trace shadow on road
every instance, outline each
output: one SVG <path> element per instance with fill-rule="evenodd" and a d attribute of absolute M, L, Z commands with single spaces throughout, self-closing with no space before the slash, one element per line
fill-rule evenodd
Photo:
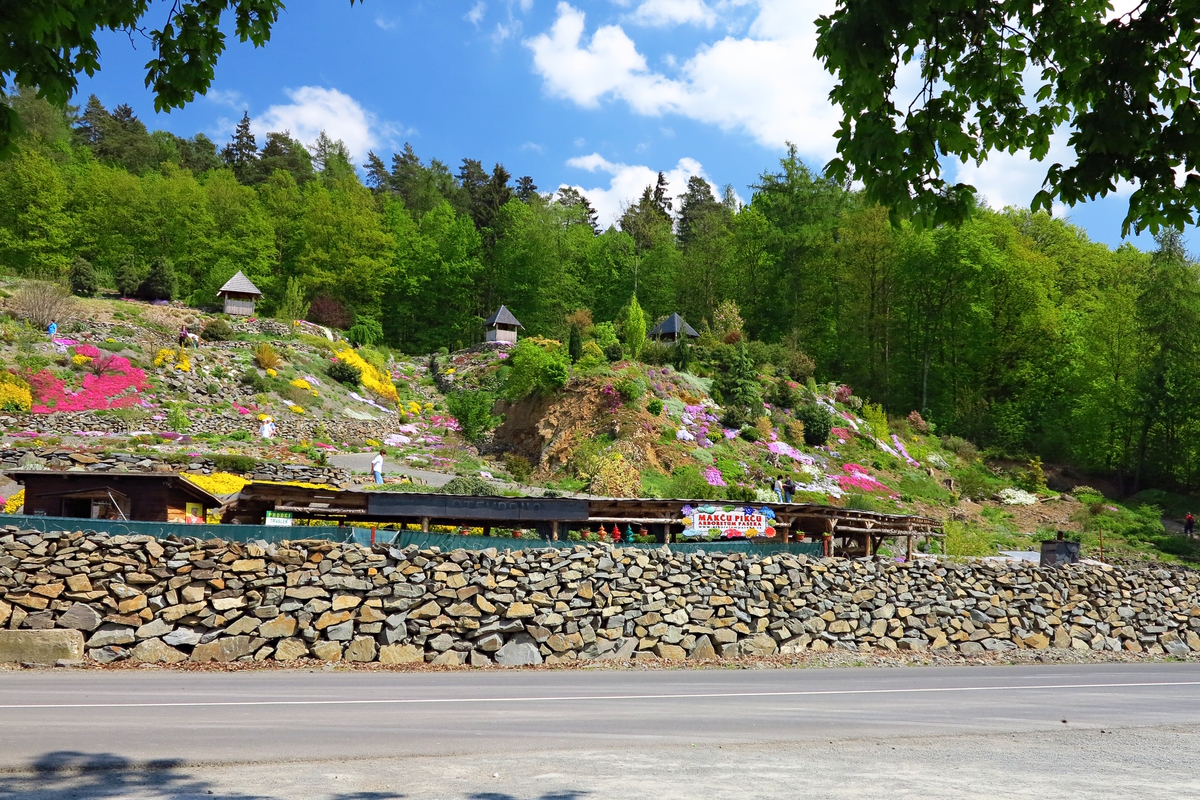
<path fill-rule="evenodd" d="M 589 794 L 588 792 L 570 791 L 558 792 L 547 793 L 535 798 L 522 798 L 506 793 L 489 792 L 479 793 L 474 793 L 467 796 L 468 800 L 579 800 Z"/>
<path fill-rule="evenodd" d="M 127 758 L 111 754 L 61 751 L 44 754 L 31 764 L 28 771 L 0 775 L 0 800 L 95 800 L 135 798 L 141 800 L 292 800 L 291 797 L 219 789 L 210 782 L 194 775 L 177 760 L 165 760 L 136 765 Z M 330 793 L 327 800 L 399 800 L 404 794 L 373 792 Z"/>

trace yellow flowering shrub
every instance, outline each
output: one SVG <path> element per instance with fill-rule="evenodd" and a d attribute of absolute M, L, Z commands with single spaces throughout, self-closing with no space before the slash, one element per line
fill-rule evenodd
<path fill-rule="evenodd" d="M 23 506 L 25 497 L 25 489 L 23 488 L 6 499 L 4 513 L 9 514 L 14 514 L 21 510 Z"/>
<path fill-rule="evenodd" d="M 342 343 L 342 348 L 336 352 L 338 360 L 351 365 L 361 372 L 361 385 L 383 400 L 395 403 L 399 401 L 397 391 L 388 375 L 379 371 L 355 352 L 352 348 Z"/>
<path fill-rule="evenodd" d="M 421 412 L 421 407 L 418 403 L 414 401 L 410 401 L 406 410 L 408 414 L 415 415 L 419 415 Z"/>
<path fill-rule="evenodd" d="M 9 372 L 0 372 L 0 411 L 12 413 L 22 413 L 30 411 L 32 403 L 30 387 L 24 380 Z"/>
<path fill-rule="evenodd" d="M 169 363 L 174 363 L 176 356 L 176 351 L 169 348 L 163 348 L 158 350 L 153 362 L 155 367 L 161 367 Z"/>
<path fill-rule="evenodd" d="M 92 362 L 94 358 L 79 354 L 72 355 L 72 362 L 75 366 L 80 367 L 84 366 Z"/>
<path fill-rule="evenodd" d="M 293 405 L 289 405 L 289 410 L 297 414 L 301 415 L 305 413 L 305 409 L 300 406 L 292 404 Z"/>
<path fill-rule="evenodd" d="M 277 377 L 277 370 L 268 367 L 265 371 L 267 376 L 273 378 Z"/>
<path fill-rule="evenodd" d="M 306 380 L 299 378 L 290 381 L 290 385 L 297 388 L 304 390 L 311 390 L 311 386 Z"/>
<path fill-rule="evenodd" d="M 183 477 L 202 489 L 214 495 L 226 495 L 240 492 L 249 481 L 231 473 L 216 472 L 210 475 L 200 475 L 184 474 Z"/>

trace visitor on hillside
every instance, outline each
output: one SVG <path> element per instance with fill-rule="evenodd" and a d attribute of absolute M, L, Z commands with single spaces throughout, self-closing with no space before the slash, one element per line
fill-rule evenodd
<path fill-rule="evenodd" d="M 386 454 L 385 450 L 381 449 L 377 455 L 371 460 L 371 468 L 374 475 L 375 484 L 380 485 L 384 483 L 382 475 L 383 469 L 384 458 Z"/>
<path fill-rule="evenodd" d="M 1186 536 L 1192 537 L 1195 525 L 1195 519 L 1192 513 L 1189 511 L 1185 518 L 1184 525 L 1184 530 Z"/>
<path fill-rule="evenodd" d="M 263 419 L 263 420 L 259 430 L 259 436 L 264 439 L 271 439 L 274 437 L 276 430 L 276 426 L 272 418 L 268 416 Z"/>
<path fill-rule="evenodd" d="M 791 503 L 793 499 L 793 496 L 796 490 L 796 486 L 791 477 L 789 475 L 783 483 L 783 487 L 784 502 Z"/>
<path fill-rule="evenodd" d="M 185 325 L 181 327 L 178 338 L 178 344 L 180 348 L 184 348 L 189 340 L 189 332 L 187 326 Z"/>
<path fill-rule="evenodd" d="M 783 483 L 781 477 L 777 475 L 774 480 L 771 486 L 772 489 L 778 498 L 779 502 L 783 502 Z"/>
<path fill-rule="evenodd" d="M 56 321 L 51 320 L 47 328 L 49 338 L 53 339 L 57 332 L 58 327 Z"/>

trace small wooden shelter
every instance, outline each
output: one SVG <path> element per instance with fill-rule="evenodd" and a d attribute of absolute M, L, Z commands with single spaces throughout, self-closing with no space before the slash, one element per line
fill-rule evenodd
<path fill-rule="evenodd" d="M 486 342 L 500 342 L 517 343 L 517 328 L 524 328 L 517 318 L 502 304 L 498 311 L 486 320 L 484 325 L 487 327 Z"/>
<path fill-rule="evenodd" d="M 19 470 L 7 472 L 8 477 L 25 486 L 24 514 L 40 516 L 183 523 L 188 522 L 203 523 L 208 510 L 222 507 L 220 499 L 175 473 L 92 471 Z"/>
<path fill-rule="evenodd" d="M 699 334 L 677 313 L 673 314 L 657 325 L 647 334 L 647 338 L 663 341 L 677 341 L 681 336 L 692 339 L 699 338 Z"/>
<path fill-rule="evenodd" d="M 217 291 L 217 295 L 224 299 L 224 312 L 231 315 L 254 316 L 256 300 L 262 296 L 262 292 L 246 277 L 242 271 L 239 271 Z"/>

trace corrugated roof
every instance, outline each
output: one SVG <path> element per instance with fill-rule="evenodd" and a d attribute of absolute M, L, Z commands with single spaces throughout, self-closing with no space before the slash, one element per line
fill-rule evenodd
<path fill-rule="evenodd" d="M 673 313 L 672 315 L 655 327 L 649 332 L 648 336 L 654 336 L 670 334 L 678 335 L 682 333 L 692 338 L 698 338 L 699 334 L 689 325 L 682 318 L 678 313 Z"/>
<path fill-rule="evenodd" d="M 496 324 L 501 324 L 512 325 L 518 327 L 524 327 L 506 307 L 502 305 L 499 310 L 485 321 L 485 325 L 490 326 Z"/>
<path fill-rule="evenodd" d="M 239 271 L 218 290 L 218 295 L 225 293 L 255 294 L 261 296 L 262 292 L 246 277 L 242 271 Z"/>

